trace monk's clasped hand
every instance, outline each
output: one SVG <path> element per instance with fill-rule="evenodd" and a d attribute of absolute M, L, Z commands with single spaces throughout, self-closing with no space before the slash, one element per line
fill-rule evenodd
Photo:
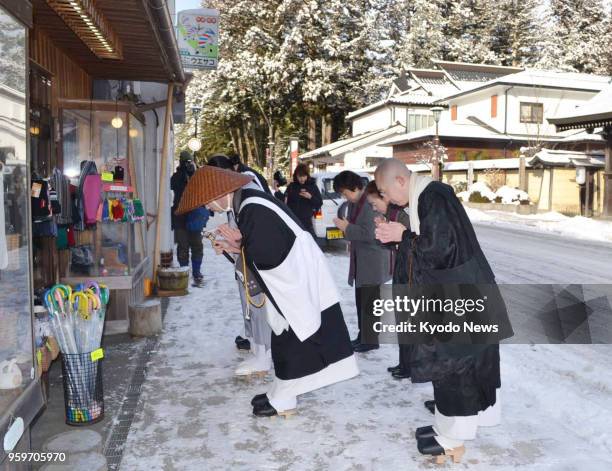
<path fill-rule="evenodd" d="M 229 241 L 235 245 L 239 246 L 242 239 L 242 235 L 239 229 L 231 227 L 227 224 L 223 224 L 218 227 L 216 232 L 222 236 L 225 239 Z"/>
<path fill-rule="evenodd" d="M 382 223 L 378 225 L 375 231 L 375 237 L 383 243 L 396 242 L 401 242 L 403 233 L 407 228 L 401 224 L 397 222 L 388 222 L 386 223 Z"/>

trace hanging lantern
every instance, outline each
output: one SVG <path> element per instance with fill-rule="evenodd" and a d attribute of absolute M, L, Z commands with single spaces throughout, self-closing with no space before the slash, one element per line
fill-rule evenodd
<path fill-rule="evenodd" d="M 198 152 L 202 147 L 202 143 L 199 138 L 193 137 L 188 141 L 187 147 L 193 152 Z"/>
<path fill-rule="evenodd" d="M 117 116 L 116 116 L 112 119 L 111 124 L 112 126 L 117 129 L 121 128 L 123 125 L 123 121 L 121 117 Z"/>

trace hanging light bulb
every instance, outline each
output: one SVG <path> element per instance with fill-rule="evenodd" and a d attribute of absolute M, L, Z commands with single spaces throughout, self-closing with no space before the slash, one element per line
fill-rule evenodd
<path fill-rule="evenodd" d="M 123 125 L 123 121 L 121 117 L 117 116 L 116 116 L 112 119 L 111 124 L 112 126 L 117 129 L 121 128 Z"/>
<path fill-rule="evenodd" d="M 198 152 L 202 147 L 202 143 L 199 138 L 193 137 L 188 141 L 187 147 L 193 152 Z"/>

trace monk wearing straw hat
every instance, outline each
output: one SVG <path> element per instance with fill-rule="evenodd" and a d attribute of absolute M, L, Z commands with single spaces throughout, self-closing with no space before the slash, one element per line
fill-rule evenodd
<path fill-rule="evenodd" d="M 253 276 L 266 295 L 266 318 L 272 329 L 272 358 L 275 370 L 275 379 L 267 393 L 256 395 L 251 402 L 254 415 L 262 417 L 279 415 L 286 416 L 295 413 L 298 395 L 355 377 L 359 372 L 351 346 L 348 332 L 340 306 L 338 292 L 324 256 L 310 235 L 285 205 L 271 196 L 256 190 L 242 189 L 251 177 L 215 167 L 206 166 L 198 170 L 189 182 L 176 212 L 180 214 L 203 205 L 216 212 L 234 212 L 238 225 L 238 230 L 222 224 L 217 231 L 224 238 L 215 242 L 215 252 L 241 253 L 248 269 L 244 271 Z"/>

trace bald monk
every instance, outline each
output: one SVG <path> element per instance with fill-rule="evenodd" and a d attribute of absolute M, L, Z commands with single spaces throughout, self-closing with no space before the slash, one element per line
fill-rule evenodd
<path fill-rule="evenodd" d="M 451 283 L 495 284 L 495 277 L 480 247 L 470 221 L 463 207 L 449 185 L 412 173 L 400 160 L 388 159 L 376 169 L 375 180 L 380 193 L 392 203 L 402 206 L 408 205 L 411 232 L 398 222 L 379 223 L 376 230 L 376 237 L 383 243 L 400 242 L 398 257 L 406 262 L 396 264 L 394 283 L 416 286 Z M 458 463 L 465 451 L 464 441 L 475 438 L 478 426 L 493 426 L 500 422 L 499 391 L 500 386 L 499 345 L 452 345 L 431 340 L 430 345 L 413 345 L 410 349 L 410 375 L 413 382 L 433 382 L 435 405 L 433 425 L 415 429 L 419 453 L 435 456 L 440 463 L 448 456 Z"/>

